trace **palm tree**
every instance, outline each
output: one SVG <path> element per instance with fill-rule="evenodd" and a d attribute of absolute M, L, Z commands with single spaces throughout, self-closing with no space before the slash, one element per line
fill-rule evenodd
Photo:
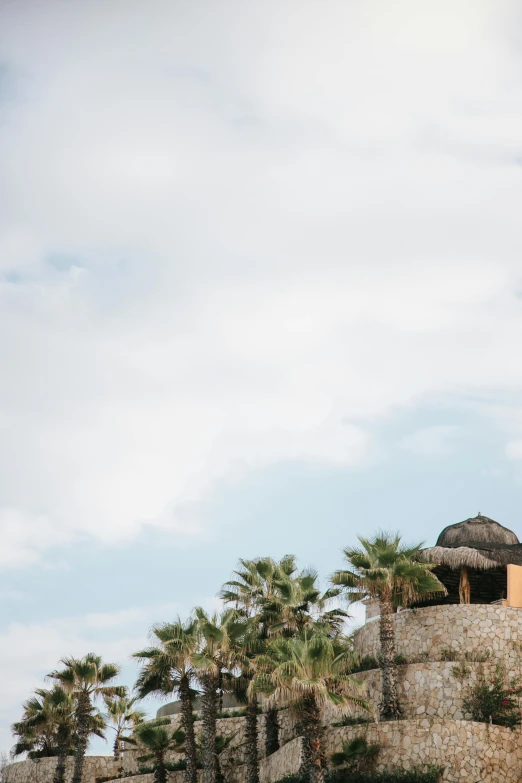
<path fill-rule="evenodd" d="M 242 633 L 234 634 L 231 661 L 234 667 L 234 677 L 230 678 L 231 685 L 239 701 L 246 704 L 245 731 L 246 783 L 259 783 L 258 730 L 258 696 L 253 686 L 253 682 L 257 669 L 257 663 L 259 656 L 265 651 L 265 643 L 260 637 L 258 626 L 250 619 L 244 618 L 240 622 L 243 627 Z"/>
<path fill-rule="evenodd" d="M 290 580 L 297 570 L 294 556 L 287 555 L 278 562 L 269 557 L 262 557 L 251 560 L 240 559 L 233 579 L 225 583 L 219 595 L 227 603 L 232 604 L 257 627 L 260 644 L 268 639 L 271 626 L 280 619 L 275 609 L 278 593 L 278 584 Z M 265 714 L 265 753 L 267 757 L 279 749 L 279 726 L 277 720 L 277 707 L 269 706 Z M 252 724 L 251 751 L 246 754 L 254 759 L 254 738 Z M 257 754 L 257 719 L 256 717 L 255 740 Z"/>
<path fill-rule="evenodd" d="M 232 579 L 223 586 L 219 596 L 227 603 L 231 603 L 257 626 L 260 645 L 276 635 L 291 636 L 318 622 L 323 623 L 325 628 L 334 634 L 340 631 L 347 613 L 339 609 L 327 610 L 328 602 L 336 597 L 339 591 L 331 589 L 323 594 L 317 585 L 318 574 L 309 568 L 299 572 L 294 555 L 286 555 L 279 562 L 267 557 L 250 560 L 241 559 Z M 279 748 L 279 731 L 277 707 L 269 704 L 265 714 L 265 753 L 268 757 Z"/>
<path fill-rule="evenodd" d="M 137 725 L 143 722 L 146 714 L 144 711 L 135 708 L 136 698 L 129 698 L 126 692 L 125 696 L 109 697 L 104 698 L 107 709 L 106 717 L 108 721 L 113 724 L 111 727 L 115 732 L 115 738 L 113 748 L 114 758 L 119 761 L 122 756 L 122 747 L 125 733 Z"/>
<path fill-rule="evenodd" d="M 74 747 L 75 736 L 76 732 L 75 709 L 74 701 L 68 693 L 57 684 L 47 694 L 43 702 L 53 717 L 56 728 L 56 742 L 58 753 L 57 763 L 52 783 L 65 783 L 65 760 Z M 93 715 L 92 733 L 103 736 L 102 727 Z"/>
<path fill-rule="evenodd" d="M 64 669 L 52 671 L 48 676 L 58 682 L 75 700 L 76 737 L 75 746 L 75 759 L 72 783 L 82 783 L 83 767 L 89 736 L 92 732 L 92 722 L 94 710 L 93 701 L 98 697 L 104 697 L 125 696 L 126 689 L 122 686 L 109 685 L 120 672 L 119 666 L 111 663 L 104 664 L 100 656 L 93 653 L 89 653 L 80 659 L 70 657 L 61 659 Z"/>
<path fill-rule="evenodd" d="M 197 754 L 193 720 L 192 703 L 194 692 L 192 688 L 195 672 L 192 659 L 198 650 L 197 624 L 193 618 L 184 624 L 179 618 L 174 622 L 155 626 L 150 633 L 156 645 L 135 653 L 133 657 L 141 661 L 143 665 L 140 671 L 135 688 L 140 699 L 150 694 L 165 697 L 177 689 L 181 703 L 181 719 L 185 737 L 186 773 L 187 783 L 197 783 Z"/>
<path fill-rule="evenodd" d="M 434 565 L 421 561 L 419 555 L 422 544 L 408 546 L 402 543 L 400 536 L 394 533 L 380 532 L 371 539 L 359 538 L 362 548 L 348 548 L 343 551 L 348 564 L 348 569 L 337 571 L 333 576 L 333 583 L 346 589 L 348 600 L 354 602 L 366 598 L 378 599 L 380 607 L 380 631 L 382 674 L 382 691 L 381 720 L 397 719 L 401 712 L 397 689 L 397 677 L 395 661 L 395 641 L 393 615 L 398 606 L 408 606 L 419 597 L 446 590 L 431 571 Z"/>
<path fill-rule="evenodd" d="M 13 736 L 18 739 L 12 750 L 14 758 L 26 752 L 30 759 L 57 756 L 56 725 L 54 716 L 50 711 L 47 703 L 48 691 L 41 689 L 37 689 L 32 697 L 23 704 L 23 714 L 21 719 L 13 724 L 11 728 Z"/>
<path fill-rule="evenodd" d="M 218 765 L 216 747 L 216 723 L 218 707 L 218 690 L 222 691 L 224 675 L 231 672 L 235 665 L 234 643 L 240 637 L 244 629 L 234 610 L 229 610 L 220 615 L 210 616 L 199 606 L 194 610 L 196 619 L 199 644 L 198 652 L 191 657 L 202 692 L 201 703 L 204 734 L 203 741 L 203 760 L 205 783 L 216 783 L 218 772 Z"/>
<path fill-rule="evenodd" d="M 71 695 L 58 685 L 49 690 L 37 689 L 33 697 L 25 703 L 23 719 L 13 725 L 13 732 L 19 739 L 13 751 L 15 756 L 27 751 L 30 758 L 38 758 L 44 756 L 57 756 L 57 763 L 52 783 L 64 783 L 65 775 L 65 760 L 75 748 L 76 733 L 75 703 Z M 94 714 L 89 717 L 89 733 L 103 737 L 104 722 L 100 715 Z"/>
<path fill-rule="evenodd" d="M 264 656 L 259 659 L 259 672 L 254 679 L 254 687 L 279 703 L 288 705 L 299 719 L 299 728 L 303 737 L 303 770 L 311 783 L 323 783 L 326 762 L 324 751 L 322 717 L 322 708 L 328 701 L 339 707 L 351 703 L 363 708 L 369 709 L 360 692 L 360 687 L 350 676 L 353 658 L 350 648 L 341 638 L 334 640 L 322 630 L 311 628 L 294 637 L 279 637 L 271 641 Z"/>
<path fill-rule="evenodd" d="M 140 756 L 139 761 L 154 760 L 154 783 L 167 783 L 167 772 L 165 764 L 165 756 L 168 751 L 181 752 L 185 738 L 183 730 L 169 730 L 170 722 L 168 718 L 138 724 L 134 730 L 134 738 L 150 752 Z"/>

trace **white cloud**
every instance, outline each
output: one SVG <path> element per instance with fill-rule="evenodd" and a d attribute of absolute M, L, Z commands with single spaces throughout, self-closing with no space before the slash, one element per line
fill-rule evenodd
<path fill-rule="evenodd" d="M 462 431 L 461 427 L 453 425 L 436 425 L 422 428 L 403 438 L 400 443 L 401 447 L 415 454 L 423 456 L 443 456 L 453 453 L 458 445 L 458 439 Z"/>
<path fill-rule="evenodd" d="M 226 475 L 279 460 L 302 459 L 349 467 L 372 456 L 368 422 L 427 396 L 521 387 L 522 369 L 515 361 L 521 334 L 519 205 L 520 201 L 520 54 L 512 31 L 520 23 L 518 3 L 505 3 L 503 16 L 494 2 L 439 3 L 429 9 L 416 2 L 316 3 L 282 1 L 268 11 L 264 3 L 123 2 L 76 4 L 22 0 L 1 10 L 0 55 L 6 63 L 0 132 L 0 270 L 0 375 L 0 523 L 7 544 L 0 553 L 1 565 L 28 565 L 47 549 L 91 534 L 104 541 L 134 537 L 145 521 L 155 521 L 182 535 L 206 535 L 198 520 L 188 519 L 180 509 Z"/>
<path fill-rule="evenodd" d="M 522 440 L 511 440 L 506 445 L 506 455 L 509 459 L 513 460 L 517 460 L 522 459 Z"/>

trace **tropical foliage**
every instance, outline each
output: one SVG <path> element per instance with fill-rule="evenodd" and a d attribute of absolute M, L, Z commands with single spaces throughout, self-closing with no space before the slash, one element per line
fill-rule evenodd
<path fill-rule="evenodd" d="M 463 710 L 471 715 L 473 721 L 490 723 L 515 729 L 522 724 L 522 714 L 520 701 L 522 693 L 522 677 L 508 679 L 505 666 L 497 664 L 493 673 L 488 675 L 481 665 L 478 670 L 476 682 L 464 689 Z"/>
<path fill-rule="evenodd" d="M 365 771 L 373 767 L 380 749 L 379 744 L 368 744 L 367 740 L 363 737 L 356 737 L 350 742 L 343 742 L 343 750 L 332 755 L 330 760 L 333 767 L 341 768 L 349 772 L 354 772 Z"/>
<path fill-rule="evenodd" d="M 136 708 L 137 698 L 129 698 L 126 692 L 125 696 L 105 697 L 106 713 L 105 717 L 110 729 L 115 730 L 115 737 L 113 747 L 113 753 L 116 760 L 120 760 L 122 756 L 125 737 L 125 735 L 136 726 L 144 721 L 146 714 L 144 711 Z"/>
<path fill-rule="evenodd" d="M 193 686 L 196 681 L 194 657 L 199 651 L 199 635 L 197 623 L 193 618 L 184 623 L 179 617 L 175 622 L 156 625 L 151 631 L 152 646 L 134 653 L 133 657 L 143 663 L 136 684 L 136 691 L 139 699 L 152 694 L 161 697 L 168 697 L 177 691 L 181 704 L 181 714 L 182 726 L 185 736 L 186 772 L 187 783 L 197 783 L 196 744 L 192 703 L 195 693 Z"/>
<path fill-rule="evenodd" d="M 353 659 L 351 647 L 344 644 L 342 637 L 332 638 L 320 627 L 306 630 L 291 638 L 278 637 L 268 644 L 265 655 L 260 657 L 259 671 L 254 680 L 256 689 L 272 698 L 277 703 L 287 705 L 298 717 L 300 733 L 303 737 L 304 770 L 312 783 L 323 783 L 326 764 L 326 759 L 324 754 L 322 708 L 328 702 L 340 707 L 351 703 L 363 708 L 368 708 L 355 681 L 349 676 Z"/>
<path fill-rule="evenodd" d="M 75 759 L 72 783 L 82 783 L 83 766 L 89 738 L 92 733 L 93 717 L 96 715 L 94 701 L 99 698 L 109 698 L 126 695 L 126 688 L 112 684 L 113 680 L 119 675 L 120 669 L 118 665 L 111 663 L 103 663 L 101 657 L 93 653 L 89 653 L 84 657 L 80 659 L 70 657 L 60 660 L 63 668 L 50 673 L 49 678 L 56 680 L 63 689 L 74 699 L 75 705 L 74 713 L 75 725 Z"/>
<path fill-rule="evenodd" d="M 139 744 L 141 754 L 138 758 L 139 762 L 154 761 L 154 783 L 167 783 L 167 769 L 165 763 L 165 758 L 168 751 L 181 752 L 184 748 L 185 736 L 183 730 L 172 730 L 169 718 L 137 724 L 133 732 L 135 741 Z"/>
<path fill-rule="evenodd" d="M 445 589 L 432 572 L 434 566 L 420 560 L 420 551 L 423 544 L 403 545 L 399 535 L 382 532 L 371 539 L 359 537 L 361 547 L 344 549 L 347 567 L 334 573 L 333 584 L 344 588 L 350 601 L 354 602 L 367 598 L 378 600 L 380 607 L 380 633 L 382 668 L 382 691 L 381 720 L 396 719 L 402 714 L 398 696 L 393 614 L 399 606 L 409 606 L 422 596 Z"/>

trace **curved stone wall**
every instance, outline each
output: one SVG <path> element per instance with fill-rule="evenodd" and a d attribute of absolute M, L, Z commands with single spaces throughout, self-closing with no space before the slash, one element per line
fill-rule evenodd
<path fill-rule="evenodd" d="M 342 743 L 364 735 L 369 743 L 379 743 L 380 749 L 376 766 L 381 770 L 408 769 L 416 766 L 439 765 L 445 767 L 442 780 L 448 783 L 518 783 L 522 778 L 522 745 L 519 731 L 513 731 L 502 727 L 469 721 L 431 720 L 425 718 L 421 720 L 387 722 L 370 724 L 366 727 L 346 727 L 332 728 L 327 732 L 326 741 L 327 756 L 342 750 Z"/>
<path fill-rule="evenodd" d="M 474 604 L 470 605 L 452 605 L 403 610 L 394 616 L 396 641 L 396 652 L 405 656 L 409 659 L 418 659 L 424 656 L 429 660 L 440 660 L 441 652 L 444 648 L 466 651 L 490 649 L 497 660 L 503 660 L 508 667 L 515 667 L 519 661 L 522 642 L 522 609 L 497 605 Z M 378 656 L 380 648 L 379 639 L 379 620 L 373 620 L 357 631 L 354 637 L 355 648 L 360 655 Z"/>
<path fill-rule="evenodd" d="M 476 681 L 479 668 L 483 668 L 485 674 L 493 676 L 495 661 L 483 663 L 466 663 L 470 673 L 460 682 L 451 672 L 456 663 L 444 661 L 404 665 L 397 666 L 399 698 L 403 712 L 401 716 L 405 719 L 412 719 L 421 716 L 448 718 L 459 720 L 467 718 L 463 711 L 463 690 L 471 685 Z M 367 698 L 377 716 L 382 693 L 380 668 L 353 675 L 355 679 L 366 684 Z M 508 678 L 520 677 L 521 668 L 517 667 L 507 671 Z"/>

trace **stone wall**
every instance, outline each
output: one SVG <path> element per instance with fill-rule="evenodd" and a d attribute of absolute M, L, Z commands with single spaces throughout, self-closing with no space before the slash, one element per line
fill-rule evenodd
<path fill-rule="evenodd" d="M 299 771 L 301 763 L 301 739 L 295 739 L 285 745 L 269 757 L 261 760 L 259 767 L 259 775 L 260 783 L 274 783 L 282 777 Z M 227 770 L 225 775 L 227 783 L 246 783 L 246 769 L 243 764 Z M 113 782 L 115 783 L 153 783 L 153 773 L 142 775 L 131 775 Z M 185 775 L 183 771 L 168 772 L 168 783 L 185 783 Z M 198 773 L 198 783 L 203 783 L 203 772 L 201 769 Z M 26 779 L 23 783 L 29 783 Z"/>
<path fill-rule="evenodd" d="M 301 765 L 301 738 L 296 738 L 286 744 L 277 751 L 261 761 L 259 773 L 260 783 L 274 783 L 286 775 L 297 773 Z"/>
<path fill-rule="evenodd" d="M 460 720 L 467 717 L 463 711 L 463 691 L 475 682 L 481 667 L 485 674 L 493 676 L 496 663 L 492 660 L 484 663 L 466 663 L 469 673 L 461 682 L 451 673 L 456 662 L 430 662 L 397 666 L 399 699 L 403 710 L 402 717 L 408 719 L 426 715 L 430 717 L 449 718 Z M 372 706 L 375 715 L 377 716 L 381 699 L 381 672 L 379 668 L 354 675 L 355 679 L 366 684 L 367 699 Z M 520 676 L 521 668 L 506 671 L 509 679 Z M 363 716 L 369 714 L 359 710 L 354 713 Z M 340 718 L 333 718 L 334 722 Z"/>
<path fill-rule="evenodd" d="M 222 718 L 217 720 L 217 734 L 230 739 L 230 744 L 223 753 L 221 759 L 223 767 L 227 769 L 227 774 L 231 774 L 230 767 L 234 767 L 245 763 L 246 718 L 242 716 Z M 295 737 L 295 720 L 288 710 L 279 710 L 278 715 L 278 722 L 280 727 L 279 736 L 281 745 L 284 745 Z M 143 753 L 138 749 L 128 747 L 124 755 L 123 767 L 126 773 L 133 774 L 138 771 L 139 765 L 137 759 Z M 258 747 L 260 760 L 265 757 L 265 716 L 261 713 L 258 717 Z M 173 728 L 181 727 L 181 716 L 172 714 L 169 718 Z M 194 725 L 196 737 L 203 732 L 203 721 L 196 721 Z M 176 761 L 182 758 L 180 754 L 168 753 L 167 757 L 168 761 Z"/>
<path fill-rule="evenodd" d="M 438 765 L 446 767 L 442 779 L 448 783 L 518 783 L 522 778 L 522 747 L 520 731 L 512 731 L 503 727 L 468 721 L 441 720 L 424 718 L 420 720 L 373 723 L 363 727 L 349 727 L 329 728 L 326 739 L 327 756 L 342 750 L 343 741 L 348 742 L 358 736 L 364 736 L 368 743 L 378 743 L 381 747 L 377 760 L 377 768 L 381 770 L 408 769 L 417 766 Z"/>
<path fill-rule="evenodd" d="M 44 758 L 37 761 L 28 760 L 14 763 L 8 766 L 4 774 L 6 783 L 52 783 L 57 760 L 56 758 Z M 108 777 L 112 775 L 117 776 L 120 764 L 111 757 L 87 756 L 84 763 L 83 783 L 95 783 L 96 777 Z M 74 759 L 69 757 L 66 762 L 66 783 L 71 783 L 73 770 Z"/>
<path fill-rule="evenodd" d="M 472 605 L 458 605 L 436 606 L 401 611 L 394 616 L 396 640 L 396 652 L 410 659 L 425 656 L 427 660 L 440 660 L 441 652 L 445 647 L 465 651 L 491 649 L 495 659 L 505 661 L 508 667 L 513 668 L 520 664 L 520 652 L 522 648 L 522 609 L 504 606 L 471 604 Z M 379 636 L 379 621 L 375 620 L 368 623 L 355 633 L 355 648 L 360 655 L 378 656 L 380 651 Z"/>

